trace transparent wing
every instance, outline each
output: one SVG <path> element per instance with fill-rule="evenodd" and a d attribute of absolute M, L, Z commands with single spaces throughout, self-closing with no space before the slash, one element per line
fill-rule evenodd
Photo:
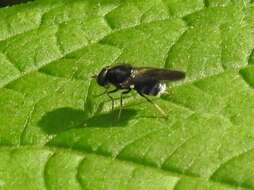
<path fill-rule="evenodd" d="M 167 69 L 149 68 L 136 68 L 134 69 L 135 77 L 137 78 L 142 77 L 147 78 L 152 77 L 150 78 L 154 78 L 158 80 L 166 80 L 175 81 L 180 80 L 185 78 L 185 73 L 181 71 L 171 70 Z"/>

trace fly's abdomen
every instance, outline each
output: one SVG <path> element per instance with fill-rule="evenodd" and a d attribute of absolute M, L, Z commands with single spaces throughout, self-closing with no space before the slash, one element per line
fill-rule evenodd
<path fill-rule="evenodd" d="M 162 93 L 166 90 L 166 86 L 165 83 L 161 82 L 160 81 L 153 78 L 147 79 L 149 78 L 141 78 L 136 80 L 134 85 L 134 89 L 140 93 L 143 94 L 154 96 L 160 95 Z"/>

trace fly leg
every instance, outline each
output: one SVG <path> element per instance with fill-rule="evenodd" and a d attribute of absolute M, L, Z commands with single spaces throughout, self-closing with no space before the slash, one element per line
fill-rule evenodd
<path fill-rule="evenodd" d="M 123 104 L 123 95 L 128 93 L 132 90 L 130 89 L 127 90 L 122 92 L 120 98 L 120 109 L 118 114 L 118 118 L 117 119 L 119 120 L 121 116 Z"/>
<path fill-rule="evenodd" d="M 97 95 L 94 96 L 97 97 L 101 96 L 105 94 L 110 94 L 115 92 L 119 90 L 117 87 L 116 89 L 114 89 L 110 91 L 107 90 L 107 89 L 103 92 Z"/>
<path fill-rule="evenodd" d="M 119 90 L 117 87 L 116 89 L 109 91 L 106 90 L 105 92 L 110 99 L 111 99 L 112 105 L 112 115 L 114 111 L 114 99 L 110 94 L 115 92 Z"/>
<path fill-rule="evenodd" d="M 164 111 L 159 105 L 155 103 L 146 96 L 140 92 L 138 92 L 140 96 L 141 95 L 143 97 L 157 109 L 163 117 L 167 118 L 167 115 Z"/>

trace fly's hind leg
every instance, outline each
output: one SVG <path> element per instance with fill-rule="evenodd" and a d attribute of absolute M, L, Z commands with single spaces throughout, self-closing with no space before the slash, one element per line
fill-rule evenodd
<path fill-rule="evenodd" d="M 164 111 L 159 105 L 155 103 L 146 96 L 140 92 L 138 92 L 140 96 L 141 95 L 143 97 L 157 109 L 164 118 L 167 118 L 167 115 Z"/>
<path fill-rule="evenodd" d="M 119 120 L 121 116 L 123 104 L 123 95 L 128 93 L 132 90 L 130 89 L 127 90 L 122 92 L 120 98 L 120 109 L 118 114 L 118 118 L 117 119 Z"/>

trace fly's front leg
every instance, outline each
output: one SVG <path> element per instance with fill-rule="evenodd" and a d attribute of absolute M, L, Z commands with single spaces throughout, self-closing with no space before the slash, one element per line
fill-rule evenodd
<path fill-rule="evenodd" d="M 110 99 L 111 99 L 112 105 L 112 115 L 114 111 L 114 99 L 110 94 L 115 92 L 119 90 L 117 87 L 116 89 L 109 91 L 106 90 L 105 92 Z"/>
<path fill-rule="evenodd" d="M 115 92 L 119 90 L 119 88 L 115 88 L 117 89 L 114 89 L 110 91 L 107 90 L 107 89 L 103 92 L 102 93 L 95 96 L 96 97 L 103 96 L 101 95 L 107 94 L 107 95 Z"/>
<path fill-rule="evenodd" d="M 120 109 L 118 115 L 118 121 L 120 119 L 122 111 L 123 103 L 123 95 L 128 93 L 132 90 L 130 89 L 127 90 L 122 92 L 120 98 Z"/>

